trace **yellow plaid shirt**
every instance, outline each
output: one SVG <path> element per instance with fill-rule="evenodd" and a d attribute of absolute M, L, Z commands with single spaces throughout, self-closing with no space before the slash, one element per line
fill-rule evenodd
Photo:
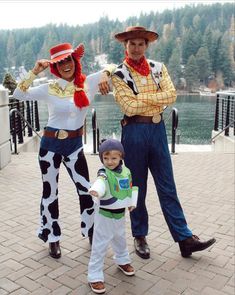
<path fill-rule="evenodd" d="M 160 82 L 160 88 L 158 88 L 150 73 L 147 77 L 141 75 L 128 65 L 124 62 L 130 71 L 133 79 L 137 87 L 138 91 L 137 95 L 134 94 L 131 88 L 121 79 L 117 75 L 112 75 L 112 81 L 114 89 L 114 96 L 116 101 L 120 106 L 122 112 L 128 116 L 140 115 L 145 116 L 152 116 L 163 112 L 164 106 L 167 106 L 175 102 L 177 97 L 175 88 L 167 71 L 165 65 L 163 65 L 162 70 L 162 78 Z"/>

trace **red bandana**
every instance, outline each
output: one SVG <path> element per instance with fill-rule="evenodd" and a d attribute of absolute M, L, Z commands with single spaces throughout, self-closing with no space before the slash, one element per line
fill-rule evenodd
<path fill-rule="evenodd" d="M 150 72 L 150 69 L 147 61 L 144 55 L 142 58 L 141 56 L 140 60 L 137 61 L 130 58 L 129 57 L 126 52 L 125 62 L 126 61 L 128 65 L 129 65 L 137 72 L 143 76 L 148 76 Z"/>

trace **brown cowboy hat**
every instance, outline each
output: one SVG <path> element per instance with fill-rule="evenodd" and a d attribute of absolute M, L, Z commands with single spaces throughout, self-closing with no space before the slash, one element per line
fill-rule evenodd
<path fill-rule="evenodd" d="M 147 40 L 150 42 L 156 41 L 159 35 L 155 32 L 147 30 L 145 27 L 139 26 L 130 26 L 132 27 L 127 27 L 125 32 L 118 33 L 113 36 L 120 42 L 124 42 L 129 39 L 142 39 L 142 38 Z"/>

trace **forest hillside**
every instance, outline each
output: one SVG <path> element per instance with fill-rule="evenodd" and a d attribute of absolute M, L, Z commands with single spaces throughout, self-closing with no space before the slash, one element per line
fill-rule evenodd
<path fill-rule="evenodd" d="M 102 63 L 110 62 L 118 64 L 123 60 L 124 52 L 122 45 L 113 39 L 113 35 L 117 32 L 123 31 L 127 26 L 140 25 L 157 32 L 160 36 L 158 41 L 150 45 L 146 57 L 165 63 L 177 89 L 185 89 L 189 91 L 193 91 L 201 86 L 210 87 L 214 91 L 234 86 L 235 74 L 235 34 L 234 3 L 188 6 L 174 10 L 166 10 L 161 13 L 152 12 L 148 14 L 142 14 L 138 17 L 130 17 L 123 22 L 110 20 L 106 17 L 102 17 L 98 22 L 81 26 L 57 25 L 49 24 L 40 28 L 5 30 L 0 30 L 0 81 L 2 82 L 6 73 L 10 73 L 13 77 L 17 78 L 20 68 L 31 69 L 38 58 L 49 58 L 49 48 L 59 43 L 69 42 L 76 46 L 80 43 L 84 43 L 86 51 L 82 60 L 83 70 L 87 74 L 100 69 Z M 50 75 L 49 71 L 45 74 Z"/>

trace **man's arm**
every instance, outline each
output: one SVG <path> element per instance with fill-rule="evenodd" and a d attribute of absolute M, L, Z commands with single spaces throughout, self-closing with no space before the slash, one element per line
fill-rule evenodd
<path fill-rule="evenodd" d="M 125 114 L 129 116 L 138 115 L 145 113 L 152 112 L 153 108 L 156 107 L 169 105 L 175 102 L 176 98 L 176 91 L 165 66 L 163 64 L 162 79 L 160 85 L 161 91 L 154 93 L 140 93 L 136 95 L 132 91 L 127 84 L 118 77 L 114 75 L 112 76 L 112 80 L 114 88 L 114 93 L 116 101 L 120 104 L 122 110 Z"/>
<path fill-rule="evenodd" d="M 137 99 L 137 95 L 134 94 L 127 84 L 118 77 L 114 75 L 112 78 L 112 81 L 114 89 L 114 95 L 115 99 L 120 106 L 122 112 L 128 116 L 139 115 L 145 113 L 147 113 L 152 110 L 153 106 L 153 105 L 148 104 L 148 100 L 141 100 Z"/>

